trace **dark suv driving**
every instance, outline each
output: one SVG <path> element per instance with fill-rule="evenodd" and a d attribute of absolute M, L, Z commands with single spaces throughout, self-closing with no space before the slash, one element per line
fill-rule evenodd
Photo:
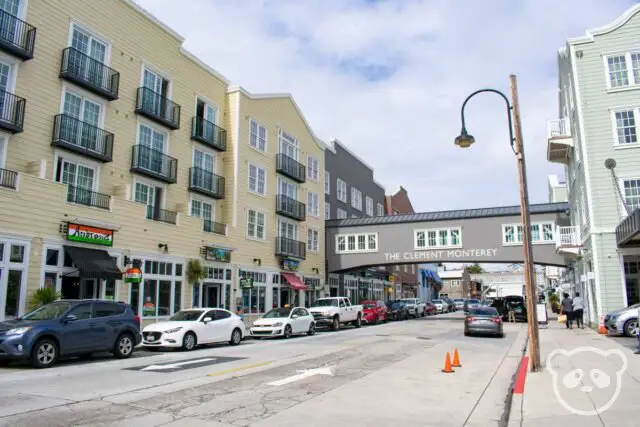
<path fill-rule="evenodd" d="M 0 322 L 0 363 L 6 364 L 11 360 L 19 359 L 28 360 L 36 368 L 47 368 L 53 366 L 60 357 L 84 355 L 101 352 L 112 352 L 118 358 L 129 358 L 133 352 L 134 347 L 140 343 L 140 318 L 134 314 L 130 306 L 126 303 L 101 300 L 59 300 L 40 307 L 18 319 Z"/>

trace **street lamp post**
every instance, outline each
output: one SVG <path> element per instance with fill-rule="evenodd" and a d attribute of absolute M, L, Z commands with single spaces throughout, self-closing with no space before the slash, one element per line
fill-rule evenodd
<path fill-rule="evenodd" d="M 474 92 L 466 98 L 461 109 L 461 118 L 462 126 L 461 133 L 455 140 L 455 144 L 462 148 L 469 148 L 475 141 L 474 137 L 467 132 L 465 121 L 464 110 L 467 103 L 471 98 L 480 93 L 489 92 L 497 94 L 503 98 L 506 103 L 511 147 L 516 156 L 518 164 L 523 234 L 523 248 L 525 264 L 525 287 L 527 303 L 527 312 L 529 336 L 529 354 L 531 371 L 536 372 L 540 367 L 540 353 L 537 311 L 538 290 L 535 275 L 531 237 L 531 228 L 528 189 L 526 173 L 526 166 L 518 99 L 517 81 L 515 75 L 510 75 L 510 81 L 512 105 L 506 95 L 496 89 L 482 89 Z"/>

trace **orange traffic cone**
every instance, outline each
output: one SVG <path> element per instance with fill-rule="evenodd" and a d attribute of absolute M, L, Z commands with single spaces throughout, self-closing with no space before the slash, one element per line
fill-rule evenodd
<path fill-rule="evenodd" d="M 455 367 L 462 367 L 462 366 L 459 359 L 459 354 L 457 348 L 454 350 L 454 354 L 452 366 Z"/>
<path fill-rule="evenodd" d="M 442 372 L 447 373 L 452 373 L 455 371 L 452 369 L 451 358 L 450 354 L 448 351 L 446 355 L 444 370 L 443 368 Z"/>
<path fill-rule="evenodd" d="M 599 326 L 599 331 L 598 329 L 599 334 L 608 335 L 608 332 L 604 324 L 604 320 L 602 316 L 600 317 Z"/>

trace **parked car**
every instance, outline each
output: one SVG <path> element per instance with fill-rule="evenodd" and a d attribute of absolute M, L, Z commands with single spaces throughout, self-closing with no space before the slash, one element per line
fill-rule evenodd
<path fill-rule="evenodd" d="M 640 304 L 635 304 L 628 307 L 605 314 L 604 323 L 608 333 L 615 334 L 621 334 L 628 337 L 637 336 L 639 328 L 638 317 L 638 311 L 640 308 Z"/>
<path fill-rule="evenodd" d="M 362 301 L 363 309 L 363 321 L 368 324 L 376 324 L 380 322 L 388 322 L 388 311 L 387 307 L 383 301 L 365 300 L 367 301 Z"/>
<path fill-rule="evenodd" d="M 305 307 L 288 307 L 286 308 L 275 308 L 266 313 L 263 317 L 255 321 L 249 330 L 251 336 L 257 339 L 265 337 L 283 337 L 287 339 L 296 334 L 300 334 L 315 335 L 315 322 L 312 314 Z"/>
<path fill-rule="evenodd" d="M 508 320 L 508 314 L 511 309 L 514 313 L 516 322 L 528 322 L 527 314 L 527 310 L 524 298 L 522 296 L 514 295 L 510 295 L 510 296 L 494 298 L 490 306 L 494 308 L 499 312 L 504 322 Z"/>
<path fill-rule="evenodd" d="M 436 305 L 433 302 L 429 301 L 425 303 L 425 305 L 426 315 L 429 316 L 437 314 L 437 309 Z"/>
<path fill-rule="evenodd" d="M 404 298 L 399 301 L 406 302 L 409 310 L 410 314 L 416 318 L 420 316 L 424 317 L 426 315 L 425 304 L 424 302 L 417 298 Z"/>
<path fill-rule="evenodd" d="M 465 317 L 464 330 L 464 336 L 470 336 L 474 334 L 490 334 L 500 337 L 504 337 L 503 327 L 503 323 L 500 315 L 496 309 L 491 307 L 476 307 L 474 308 L 470 308 L 468 313 Z"/>
<path fill-rule="evenodd" d="M 411 315 L 408 304 L 403 301 L 394 301 L 390 306 L 388 315 L 390 320 L 407 320 Z"/>
<path fill-rule="evenodd" d="M 456 307 L 455 302 L 451 299 L 447 297 L 442 298 L 446 305 L 446 312 L 454 312 L 456 311 Z"/>
<path fill-rule="evenodd" d="M 455 303 L 456 310 L 463 310 L 464 306 L 464 299 L 460 299 L 462 298 L 458 299 L 454 299 L 454 303 Z"/>
<path fill-rule="evenodd" d="M 142 346 L 149 349 L 156 348 L 181 348 L 187 351 L 191 351 L 199 345 L 227 342 L 231 345 L 238 345 L 245 336 L 245 324 L 239 316 L 227 310 L 219 308 L 184 309 L 176 313 L 168 320 L 151 324 L 145 327 L 142 333 L 143 338 Z"/>
<path fill-rule="evenodd" d="M 464 313 L 468 313 L 470 309 L 475 308 L 480 306 L 480 301 L 476 299 L 466 299 L 463 306 Z"/>
<path fill-rule="evenodd" d="M 439 299 L 435 299 L 431 301 L 436 307 L 436 312 L 437 314 L 442 313 L 444 313 L 447 306 L 443 300 Z"/>
<path fill-rule="evenodd" d="M 28 360 L 35 368 L 47 368 L 53 366 L 61 357 L 89 355 L 100 352 L 111 352 L 118 358 L 124 359 L 131 356 L 135 348 L 140 342 L 140 318 L 134 314 L 131 307 L 126 303 L 98 300 L 60 300 L 44 305 L 15 320 L 0 321 L 0 362 L 5 364 L 12 360 L 19 359 Z"/>
<path fill-rule="evenodd" d="M 341 325 L 348 324 L 352 324 L 357 328 L 362 327 L 363 311 L 363 305 L 352 305 L 348 297 L 329 297 L 317 299 L 309 310 L 314 317 L 317 326 L 329 326 L 335 331 L 339 329 Z"/>

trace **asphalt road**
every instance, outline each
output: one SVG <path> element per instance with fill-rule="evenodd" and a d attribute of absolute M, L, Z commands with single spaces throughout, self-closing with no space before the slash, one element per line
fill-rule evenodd
<path fill-rule="evenodd" d="M 364 426 L 398 425 L 481 426 L 495 425 L 502 414 L 504 397 L 518 361 L 516 356 L 526 331 L 523 325 L 505 325 L 506 338 L 464 337 L 460 313 L 359 328 L 348 327 L 338 332 L 320 332 L 315 336 L 295 337 L 289 340 L 247 340 L 237 347 L 223 346 L 208 347 L 189 352 L 141 352 L 124 361 L 101 357 L 87 361 L 71 361 L 46 370 L 37 370 L 24 366 L 0 369 L 0 426 L 133 426 L 137 427 L 156 426 L 178 427 L 199 426 L 297 426 L 301 425 Z M 449 374 L 442 373 L 446 353 L 455 349 L 459 350 L 462 367 Z"/>

